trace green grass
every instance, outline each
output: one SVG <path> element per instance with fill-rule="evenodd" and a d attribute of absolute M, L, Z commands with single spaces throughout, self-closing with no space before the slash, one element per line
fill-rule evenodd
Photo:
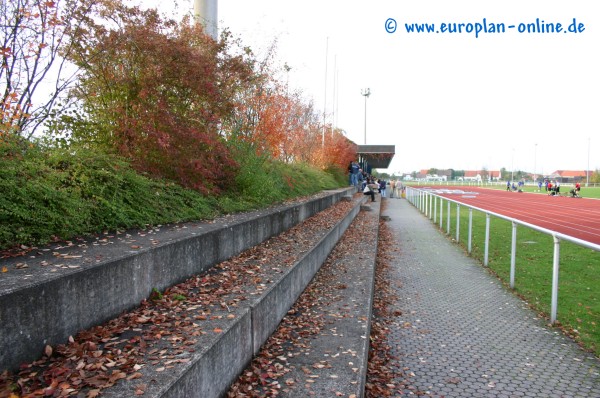
<path fill-rule="evenodd" d="M 557 319 L 560 326 L 585 348 L 600 356 L 600 253 L 563 240 L 560 245 L 560 265 Z M 551 236 L 522 226 L 517 226 L 517 241 L 515 281 L 515 293 L 522 297 L 536 311 L 549 319 L 551 308 L 551 298 L 553 255 L 553 240 Z M 511 247 L 512 239 L 512 223 L 492 216 L 490 225 L 489 270 L 497 275 L 508 287 L 510 279 Z M 483 263 L 485 239 L 485 214 L 477 211 L 473 211 L 472 256 Z M 469 211 L 461 205 L 459 238 L 461 246 L 467 249 L 468 239 Z M 451 207 L 451 223 L 450 236 L 456 238 L 456 207 L 453 203 Z M 447 205 L 444 201 L 444 217 L 443 232 L 447 231 Z M 439 214 L 437 223 L 439 227 Z"/>
<path fill-rule="evenodd" d="M 239 156 L 241 168 L 234 181 L 230 181 L 225 192 L 219 195 L 203 195 L 196 191 L 185 189 L 170 181 L 152 179 L 134 171 L 125 159 L 84 148 L 59 149 L 33 145 L 26 150 L 0 145 L 0 246 L 0 250 L 44 244 L 57 239 L 66 240 L 102 232 L 213 218 L 217 215 L 256 209 L 297 197 L 346 185 L 342 170 L 326 172 L 303 164 L 285 164 L 244 153 Z"/>

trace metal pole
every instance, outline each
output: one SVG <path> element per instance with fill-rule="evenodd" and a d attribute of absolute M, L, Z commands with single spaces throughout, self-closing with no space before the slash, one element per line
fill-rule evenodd
<path fill-rule="evenodd" d="M 512 236 L 511 253 L 511 257 L 510 280 L 510 287 L 514 289 L 515 272 L 516 260 L 516 252 L 517 230 L 517 224 L 514 222 L 512 222 Z"/>
<path fill-rule="evenodd" d="M 457 244 L 459 242 L 460 224 L 460 204 L 457 204 L 456 211 L 456 240 Z"/>
<path fill-rule="evenodd" d="M 451 203 L 449 200 L 447 203 L 447 233 L 449 236 L 450 232 L 450 227 L 451 221 L 450 219 L 451 215 Z"/>
<path fill-rule="evenodd" d="M 324 147 L 325 143 L 326 117 L 327 99 L 327 88 L 328 66 L 328 38 L 327 36 L 326 43 L 325 71 L 324 98 L 323 120 L 322 142 L 322 146 Z"/>
<path fill-rule="evenodd" d="M 202 23 L 204 27 L 207 34 L 215 40 L 219 39 L 218 38 L 218 0 L 194 0 L 194 15 L 198 22 Z"/>
<path fill-rule="evenodd" d="M 537 154 L 537 143 L 535 143 L 534 154 L 534 185 L 536 184 L 537 176 L 536 172 Z"/>
<path fill-rule="evenodd" d="M 370 95 L 371 93 L 370 88 L 366 88 L 365 90 L 361 90 L 361 95 L 365 96 L 364 113 L 364 145 L 368 144 L 367 143 L 367 138 L 366 140 L 367 134 L 367 99 Z"/>
<path fill-rule="evenodd" d="M 432 212 L 433 206 L 433 201 L 435 200 L 435 196 L 434 196 L 431 194 L 429 194 L 429 218 L 432 219 L 433 215 L 433 210 Z"/>
<path fill-rule="evenodd" d="M 469 208 L 469 217 L 468 236 L 468 253 L 471 254 L 472 250 L 472 229 L 473 213 L 472 208 Z"/>
<path fill-rule="evenodd" d="M 555 323 L 557 319 L 558 291 L 559 277 L 559 270 L 560 248 L 560 240 L 557 236 L 553 236 L 554 242 L 553 270 L 551 308 L 551 324 Z"/>
<path fill-rule="evenodd" d="M 511 175 L 511 184 L 513 183 L 514 179 L 514 147 L 512 150 L 511 167 L 512 170 Z"/>
<path fill-rule="evenodd" d="M 443 227 L 443 200 L 440 196 L 440 217 L 439 221 L 440 229 L 444 228 Z"/>
<path fill-rule="evenodd" d="M 485 240 L 484 261 L 484 266 L 488 266 L 489 262 L 488 263 L 489 253 L 489 249 L 490 229 L 490 214 L 486 212 L 486 219 Z"/>
<path fill-rule="evenodd" d="M 589 185 L 589 173 L 590 165 L 589 167 L 590 151 L 590 140 L 591 140 L 588 136 L 588 158 L 587 162 L 586 179 L 586 187 L 590 186 Z"/>

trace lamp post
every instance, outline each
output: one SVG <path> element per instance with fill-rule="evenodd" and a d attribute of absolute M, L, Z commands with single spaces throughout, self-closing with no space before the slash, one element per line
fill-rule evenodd
<path fill-rule="evenodd" d="M 534 150 L 534 185 L 536 184 L 537 176 L 536 169 L 537 151 L 537 143 L 535 143 Z"/>
<path fill-rule="evenodd" d="M 514 148 L 512 148 L 511 166 L 511 171 L 512 169 L 511 176 L 511 185 L 514 181 Z"/>
<path fill-rule="evenodd" d="M 590 151 L 590 143 L 591 139 L 592 138 L 588 137 L 588 158 L 587 162 L 586 179 L 586 187 L 590 186 L 589 185 L 589 173 L 590 165 L 589 167 Z"/>
<path fill-rule="evenodd" d="M 366 88 L 366 89 L 361 90 L 361 96 L 362 94 L 365 98 L 365 109 L 364 114 L 365 112 L 364 121 L 364 144 L 365 146 L 367 142 L 366 140 L 367 120 L 367 99 L 370 95 L 371 93 L 370 88 Z"/>

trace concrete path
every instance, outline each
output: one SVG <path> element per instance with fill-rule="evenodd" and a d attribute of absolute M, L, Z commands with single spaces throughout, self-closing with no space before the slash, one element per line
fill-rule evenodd
<path fill-rule="evenodd" d="M 541 319 L 520 300 L 505 288 L 476 261 L 467 257 L 457 245 L 451 243 L 432 223 L 405 200 L 389 199 L 384 213 L 392 219 L 388 224 L 397 238 L 398 249 L 393 266 L 397 279 L 398 308 L 403 312 L 400 325 L 390 334 L 394 353 L 398 358 L 398 366 L 410 375 L 412 389 L 406 389 L 403 394 L 426 395 L 437 397 L 576 397 L 600 398 L 600 361 L 592 355 L 581 350 L 577 345 L 557 331 L 545 326 L 545 320 Z"/>

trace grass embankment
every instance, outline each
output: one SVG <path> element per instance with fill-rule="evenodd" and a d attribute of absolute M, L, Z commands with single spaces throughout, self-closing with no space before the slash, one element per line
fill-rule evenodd
<path fill-rule="evenodd" d="M 327 173 L 305 165 L 284 164 L 250 156 L 239 157 L 241 169 L 235 180 L 227 183 L 226 191 L 218 195 L 206 196 L 168 181 L 158 181 L 136 173 L 124 159 L 109 155 L 80 149 L 62 150 L 32 148 L 24 153 L 0 152 L 0 250 L 43 244 L 56 239 L 70 239 L 109 230 L 122 230 L 147 226 L 213 218 L 218 215 L 255 209 L 292 198 L 346 185 L 342 173 Z"/>
<path fill-rule="evenodd" d="M 596 356 L 600 356 L 600 253 L 563 241 L 560 246 L 560 263 L 558 309 L 557 318 L 563 329 L 584 347 L 594 352 Z M 548 318 L 551 311 L 551 296 L 553 261 L 553 237 L 524 227 L 519 226 L 517 232 L 516 270 L 515 275 L 515 292 L 544 317 Z M 508 221 L 491 217 L 490 228 L 489 267 L 508 287 L 510 279 L 512 224 Z M 472 256 L 483 263 L 485 244 L 485 214 L 473 210 Z M 459 234 L 460 244 L 466 248 L 468 243 L 468 210 L 460 212 L 460 229 Z M 452 206 L 450 235 L 456 237 L 456 207 Z M 444 221 L 443 230 L 447 228 Z"/>

